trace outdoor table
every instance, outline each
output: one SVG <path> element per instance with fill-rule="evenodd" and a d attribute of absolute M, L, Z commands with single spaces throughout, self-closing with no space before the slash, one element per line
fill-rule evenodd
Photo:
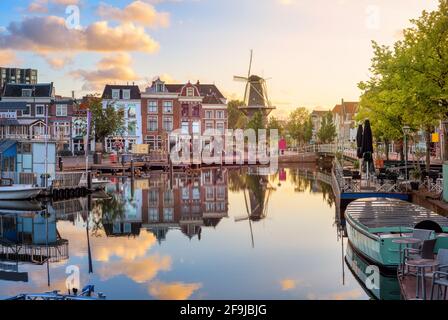
<path fill-rule="evenodd" d="M 402 245 L 405 245 L 407 249 L 409 246 L 409 245 L 421 243 L 423 241 L 421 240 L 416 238 L 406 237 L 401 237 L 403 238 L 396 239 L 391 242 L 398 244 L 399 244 L 399 262 L 400 260 L 399 268 L 403 269 L 402 270 L 402 273 L 404 273 L 404 257 Z"/>
<path fill-rule="evenodd" d="M 419 299 L 420 295 L 419 296 L 420 290 L 419 291 L 420 286 L 420 281 L 421 281 L 423 300 L 426 300 L 426 289 L 425 272 L 426 268 L 433 268 L 437 267 L 440 263 L 436 260 L 428 259 L 418 259 L 416 260 L 411 260 L 406 262 L 406 265 L 410 267 L 414 267 L 417 269 L 416 290 L 416 298 Z"/>

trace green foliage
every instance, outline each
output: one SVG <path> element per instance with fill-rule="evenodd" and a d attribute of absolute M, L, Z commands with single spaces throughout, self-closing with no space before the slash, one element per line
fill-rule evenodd
<path fill-rule="evenodd" d="M 300 144 L 304 144 L 309 142 L 312 137 L 312 122 L 310 112 L 305 108 L 301 107 L 296 109 L 290 114 L 288 123 L 287 124 L 287 128 L 288 132 L 292 139 L 293 139 Z"/>
<path fill-rule="evenodd" d="M 238 107 L 243 106 L 244 102 L 237 100 L 231 100 L 233 101 L 229 101 L 227 109 L 228 113 L 228 125 L 229 129 L 243 129 L 247 126 L 248 120 L 244 113 L 239 110 Z"/>
<path fill-rule="evenodd" d="M 427 169 L 430 164 L 430 134 L 434 126 L 448 116 L 448 0 L 440 0 L 439 9 L 433 12 L 424 11 L 419 19 L 411 20 L 413 26 L 403 31 L 404 39 L 395 43 L 394 47 L 381 46 L 373 42 L 374 56 L 371 69 L 372 75 L 368 82 L 360 82 L 359 87 L 363 92 L 361 99 L 358 120 L 370 119 L 375 138 L 383 141 L 398 140 L 403 137 L 402 128 L 405 124 L 410 125 L 414 130 L 424 130 L 427 144 L 426 157 Z"/>
<path fill-rule="evenodd" d="M 255 113 L 254 114 L 251 120 L 248 122 L 247 127 L 247 128 L 255 130 L 256 132 L 260 129 L 265 129 L 266 127 L 264 119 L 262 112 L 259 111 Z"/>
<path fill-rule="evenodd" d="M 322 120 L 320 128 L 317 134 L 318 138 L 321 143 L 330 143 L 334 142 L 335 139 L 337 134 L 336 131 L 336 127 L 334 123 L 333 122 L 333 117 L 331 112 L 327 112 L 329 113 L 326 113 Z"/>
<path fill-rule="evenodd" d="M 95 142 L 103 142 L 106 137 L 113 135 L 122 135 L 125 129 L 124 122 L 124 110 L 120 109 L 116 110 L 113 104 L 108 104 L 104 109 L 103 107 L 101 98 L 97 97 L 89 97 L 88 102 L 88 107 L 92 114 L 92 125 L 94 129 L 95 133 Z"/>
<path fill-rule="evenodd" d="M 284 128 L 280 122 L 276 117 L 272 116 L 269 120 L 268 122 L 267 129 L 269 130 L 273 129 L 277 129 L 278 131 L 279 137 L 282 137 L 284 134 Z"/>

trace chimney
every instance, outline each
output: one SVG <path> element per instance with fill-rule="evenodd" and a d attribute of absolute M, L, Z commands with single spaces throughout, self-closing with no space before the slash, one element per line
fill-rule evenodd
<path fill-rule="evenodd" d="M 197 85 L 199 86 L 200 85 L 200 81 L 198 80 L 196 84 Z"/>
<path fill-rule="evenodd" d="M 75 99 L 75 92 L 73 89 L 72 94 L 72 99 Z"/>

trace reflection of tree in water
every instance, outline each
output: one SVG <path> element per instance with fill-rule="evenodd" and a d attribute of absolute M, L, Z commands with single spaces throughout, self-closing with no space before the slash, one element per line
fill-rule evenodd
<path fill-rule="evenodd" d="M 126 209 L 126 203 L 120 194 L 112 194 L 109 198 L 101 199 L 96 201 L 91 214 L 92 220 L 91 234 L 97 237 L 101 236 L 101 233 L 104 229 L 104 224 L 108 223 L 112 223 L 116 221 L 125 217 Z"/>
<path fill-rule="evenodd" d="M 307 190 L 311 190 L 309 191 L 312 192 L 312 188 L 313 180 L 310 179 L 301 174 L 299 169 L 291 169 L 289 173 L 289 179 L 291 183 L 295 186 L 295 192 L 298 192 L 303 193 Z"/>
<path fill-rule="evenodd" d="M 333 207 L 335 200 L 334 194 L 331 185 L 317 179 L 316 171 L 301 171 L 298 169 L 291 169 L 289 173 L 289 178 L 291 182 L 295 187 L 295 192 L 305 193 L 308 189 L 310 193 L 322 193 L 323 198 L 330 207 Z M 325 174 L 330 174 L 325 172 L 321 172 Z"/>
<path fill-rule="evenodd" d="M 318 181 L 319 187 L 322 193 L 323 197 L 324 200 L 326 201 L 330 208 L 332 208 L 335 203 L 335 197 L 333 191 L 332 186 L 328 184 L 321 181 Z"/>

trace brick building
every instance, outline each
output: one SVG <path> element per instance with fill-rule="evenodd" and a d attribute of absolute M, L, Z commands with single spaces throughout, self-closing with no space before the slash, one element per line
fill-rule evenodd
<path fill-rule="evenodd" d="M 213 84 L 193 84 L 189 82 L 186 84 L 167 84 L 159 79 L 156 79 L 146 90 L 142 95 L 141 103 L 142 109 L 142 123 L 144 143 L 149 144 L 151 150 L 168 150 L 168 136 L 173 130 L 180 129 L 185 134 L 196 135 L 200 135 L 207 129 L 216 129 L 224 131 L 227 127 L 227 101 L 217 87 Z"/>

